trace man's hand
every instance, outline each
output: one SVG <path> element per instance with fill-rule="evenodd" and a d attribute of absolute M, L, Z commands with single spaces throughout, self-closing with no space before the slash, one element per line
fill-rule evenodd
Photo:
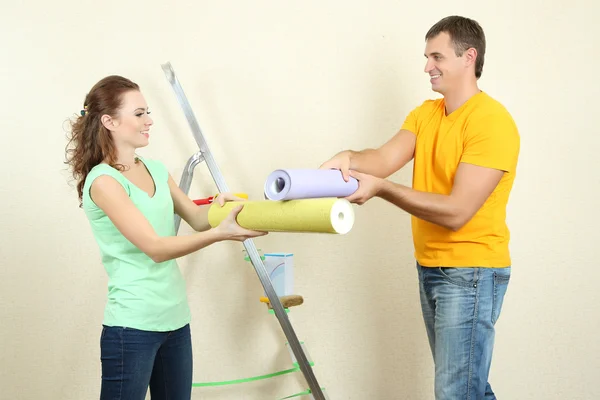
<path fill-rule="evenodd" d="M 350 176 L 358 180 L 359 186 L 357 190 L 351 195 L 345 198 L 349 201 L 361 205 L 368 201 L 370 199 L 378 194 L 382 188 L 385 181 L 384 179 L 380 178 L 370 175 L 351 170 L 349 172 Z"/>
<path fill-rule="evenodd" d="M 350 175 L 349 170 L 357 171 L 377 177 L 385 179 L 406 165 L 414 156 L 416 141 L 416 135 L 408 130 L 400 130 L 397 134 L 381 146 L 377 148 L 367 148 L 359 151 L 349 150 L 345 150 L 338 153 L 319 167 L 319 169 L 336 169 L 341 171 L 344 180 L 348 183 Z"/>
<path fill-rule="evenodd" d="M 349 175 L 351 152 L 349 151 L 342 151 L 321 165 L 318 169 L 336 169 L 341 171 L 344 181 L 349 182 Z"/>

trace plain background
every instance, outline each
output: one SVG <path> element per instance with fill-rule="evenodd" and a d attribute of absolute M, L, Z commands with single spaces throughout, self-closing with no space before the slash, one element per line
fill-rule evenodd
<path fill-rule="evenodd" d="M 107 282 L 96 245 L 63 161 L 68 119 L 79 113 L 85 94 L 96 81 L 109 74 L 122 74 L 141 85 L 155 120 L 150 145 L 139 153 L 163 161 L 178 182 L 186 161 L 198 149 L 160 65 L 171 61 L 230 188 L 260 199 L 265 176 L 277 168 L 315 168 L 339 150 L 379 146 L 398 130 L 410 109 L 434 96 L 424 71 L 424 35 L 430 26 L 446 15 L 459 14 L 479 20 L 487 33 L 488 47 L 480 87 L 508 107 L 521 130 L 522 150 L 507 217 L 512 234 L 513 275 L 498 327 L 491 381 L 500 399 L 597 399 L 594 383 L 600 375 L 598 229 L 599 162 L 598 95 L 598 3 L 591 1 L 434 1 L 420 4 L 386 0 L 366 2 L 330 1 L 183 2 L 58 0 L 51 3 L 3 1 L 0 16 L 2 55 L 0 74 L 3 185 L 1 189 L 0 399 L 82 400 L 98 398 L 100 383 L 99 339 Z M 332 399 L 432 399 L 433 369 L 420 310 L 408 214 L 376 198 L 362 207 L 355 206 L 356 224 L 348 235 L 272 234 L 255 242 L 265 252 L 294 252 L 296 291 L 306 302 L 289 313 L 297 333 L 308 346 L 320 384 L 326 387 Z M 244 378 L 291 367 L 280 325 L 259 301 L 263 289 L 251 265 L 243 260 L 242 244 L 222 243 L 178 261 L 187 281 L 193 313 L 194 382 Z M 194 399 L 276 399 L 307 389 L 301 373 L 241 385 L 194 389 Z M 215 188 L 205 166 L 199 166 L 190 195 L 197 198 L 214 194 Z M 411 164 L 390 179 L 410 185 Z M 191 232 L 184 223 L 180 234 Z"/>

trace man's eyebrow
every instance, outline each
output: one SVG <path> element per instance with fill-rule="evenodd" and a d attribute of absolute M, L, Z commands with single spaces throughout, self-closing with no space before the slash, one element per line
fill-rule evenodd
<path fill-rule="evenodd" d="M 438 52 L 433 52 L 429 54 L 431 56 L 442 56 L 442 54 Z M 426 57 L 427 57 L 429 56 L 426 54 L 423 55 Z"/>

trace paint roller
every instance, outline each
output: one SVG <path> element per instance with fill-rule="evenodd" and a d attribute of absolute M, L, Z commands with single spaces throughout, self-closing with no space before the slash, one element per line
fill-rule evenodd
<path fill-rule="evenodd" d="M 237 216 L 237 223 L 244 228 L 257 231 L 276 232 L 320 233 L 345 234 L 352 229 L 354 222 L 354 212 L 351 204 L 348 200 L 339 198 L 313 198 L 284 201 L 259 200 L 255 201 L 228 201 L 222 207 L 218 204 L 211 204 L 208 213 L 208 222 L 213 227 L 218 226 L 230 213 L 237 206 L 243 204 L 243 208 Z"/>

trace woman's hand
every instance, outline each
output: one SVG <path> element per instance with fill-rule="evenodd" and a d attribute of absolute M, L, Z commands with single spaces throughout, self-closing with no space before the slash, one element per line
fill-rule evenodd
<path fill-rule="evenodd" d="M 232 193 L 226 192 L 225 193 L 221 193 L 216 196 L 215 199 L 218 204 L 222 207 L 227 201 L 246 201 L 246 199 L 241 197 L 239 197 Z"/>
<path fill-rule="evenodd" d="M 225 240 L 244 241 L 247 239 L 267 235 L 267 232 L 249 230 L 241 227 L 237 222 L 236 217 L 243 208 L 243 205 L 237 205 L 222 222 L 215 228 L 223 238 Z M 217 198 L 221 197 L 220 194 Z"/>

